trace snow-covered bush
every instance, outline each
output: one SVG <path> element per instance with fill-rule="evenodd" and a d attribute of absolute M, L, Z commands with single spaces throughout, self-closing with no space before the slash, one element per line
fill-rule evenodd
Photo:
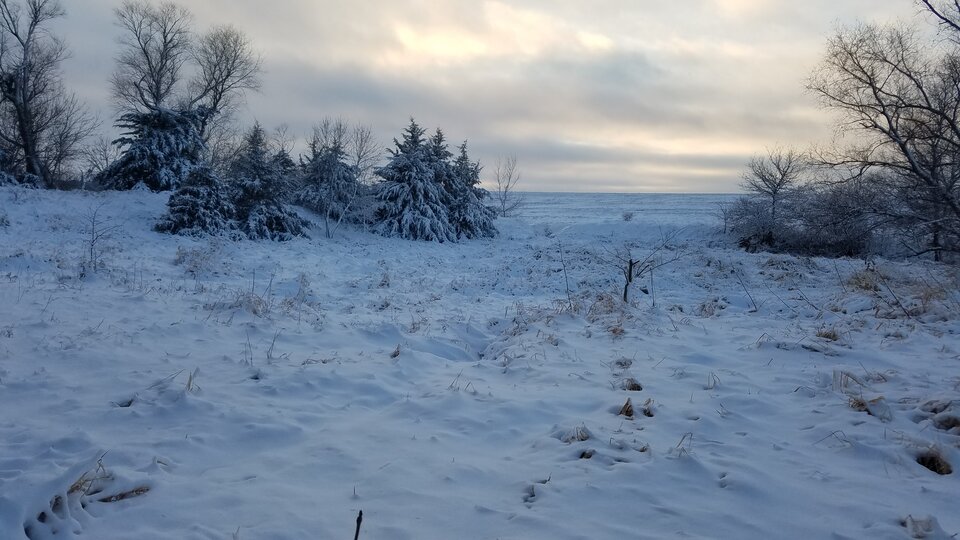
<path fill-rule="evenodd" d="M 143 113 L 137 112 L 122 115 L 117 126 L 127 131 L 115 143 L 125 148 L 120 158 L 104 170 L 96 179 L 106 189 L 128 190 L 141 185 L 153 191 L 175 190 L 203 160 L 206 149 L 205 143 L 200 134 L 200 125 L 213 112 L 203 106 L 195 109 L 182 111 L 160 108 Z"/>
<path fill-rule="evenodd" d="M 183 235 L 200 236 L 210 234 L 222 234 L 235 228 L 235 210 L 225 184 L 209 166 L 201 166 L 193 169 L 182 184 L 171 196 L 167 204 L 168 212 L 155 226 L 155 231 Z"/>
<path fill-rule="evenodd" d="M 864 253 L 870 248 L 874 229 L 878 225 L 866 210 L 870 196 L 861 184 L 849 183 L 839 185 L 817 186 L 809 185 L 794 189 L 785 194 L 781 194 L 775 220 L 771 211 L 769 198 L 753 196 L 744 197 L 736 201 L 726 212 L 731 231 L 738 237 L 739 245 L 749 251 L 766 250 L 825 256 L 854 256 Z"/>
<path fill-rule="evenodd" d="M 235 213 L 238 228 L 251 239 L 289 240 L 295 236 L 305 236 L 306 222 L 283 204 L 283 177 L 280 169 L 271 156 L 264 131 L 258 123 L 250 130 L 245 139 L 239 155 L 230 168 Z"/>
<path fill-rule="evenodd" d="M 394 140 L 397 149 L 392 150 L 388 164 L 376 170 L 376 174 L 383 180 L 375 190 L 380 203 L 376 215 L 375 232 L 387 236 L 395 236 L 408 239 L 444 242 L 457 240 L 457 232 L 449 217 L 450 195 L 438 179 L 435 162 L 424 136 L 425 131 L 412 119 L 400 141 Z"/>
<path fill-rule="evenodd" d="M 729 217 L 730 231 L 737 237 L 740 246 L 750 252 L 773 247 L 773 224 L 770 217 L 771 213 L 768 207 L 768 201 L 755 197 L 746 196 L 738 199 L 729 207 Z"/>
<path fill-rule="evenodd" d="M 849 184 L 816 188 L 807 187 L 797 191 L 791 199 L 787 209 L 791 218 L 780 242 L 783 250 L 811 255 L 832 256 L 855 256 L 867 252 L 871 247 L 875 220 L 864 211 L 868 202 L 866 194 L 859 189 L 857 184 Z"/>

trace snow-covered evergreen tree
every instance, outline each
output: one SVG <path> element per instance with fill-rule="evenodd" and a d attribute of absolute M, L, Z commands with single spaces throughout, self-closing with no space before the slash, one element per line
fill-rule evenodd
<path fill-rule="evenodd" d="M 492 237 L 498 233 L 494 223 L 496 216 L 496 211 L 485 204 L 485 200 L 489 195 L 487 191 L 479 186 L 481 166 L 478 162 L 471 161 L 467 149 L 467 142 L 463 141 L 459 148 L 460 153 L 452 165 L 448 190 L 453 201 L 450 216 L 459 237 L 467 238 Z"/>
<path fill-rule="evenodd" d="M 347 164 L 347 155 L 341 138 L 335 137 L 328 141 L 323 141 L 317 132 L 309 144 L 310 153 L 302 166 L 301 187 L 296 198 L 299 203 L 323 216 L 326 234 L 330 239 L 339 225 L 348 215 L 356 202 L 362 187 L 359 181 L 357 167 Z"/>
<path fill-rule="evenodd" d="M 122 115 L 117 125 L 126 131 L 115 143 L 125 148 L 120 158 L 104 170 L 96 179 L 101 185 L 109 189 L 126 190 L 141 185 L 153 191 L 175 190 L 203 160 L 206 152 L 206 145 L 199 131 L 201 124 L 214 112 L 204 106 L 194 109 L 183 111 L 159 108 L 146 112 L 133 112 Z"/>
<path fill-rule="evenodd" d="M 271 160 L 278 170 L 280 175 L 281 181 L 278 188 L 282 202 L 295 202 L 298 185 L 298 166 L 291 156 L 288 150 L 283 147 L 279 147 L 271 154 Z"/>
<path fill-rule="evenodd" d="M 443 131 L 439 128 L 437 128 L 434 135 L 430 138 L 427 147 L 427 154 L 431 162 L 434 172 L 435 181 L 445 186 L 450 182 L 453 174 L 450 160 L 452 156 Z"/>
<path fill-rule="evenodd" d="M 268 239 L 282 241 L 304 235 L 305 221 L 283 205 L 283 178 L 279 167 L 272 157 L 263 128 L 257 123 L 246 136 L 239 155 L 230 167 L 230 172 L 234 194 L 233 200 L 239 229 L 252 239 Z"/>
<path fill-rule="evenodd" d="M 457 240 L 456 231 L 449 219 L 449 195 L 442 183 L 437 181 L 436 160 L 437 149 L 431 142 L 424 139 L 424 131 L 412 118 L 410 124 L 405 130 L 401 141 L 394 139 L 396 149 L 391 150 L 389 162 L 375 171 L 382 181 L 376 188 L 376 195 L 379 202 L 374 230 L 380 234 L 410 239 L 442 242 Z"/>
<path fill-rule="evenodd" d="M 212 234 L 221 234 L 235 229 L 235 212 L 233 204 L 230 200 L 227 187 L 210 166 L 205 165 L 193 168 L 187 178 L 171 196 L 167 204 L 168 212 L 155 226 L 155 231 L 175 234 L 197 236 Z"/>

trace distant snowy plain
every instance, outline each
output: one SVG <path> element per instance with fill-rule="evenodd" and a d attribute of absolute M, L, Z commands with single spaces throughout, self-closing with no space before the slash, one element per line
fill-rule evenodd
<path fill-rule="evenodd" d="M 64 193 L 2 188 L 0 197 L 0 285 L 0 539 L 299 539 L 352 538 L 357 511 L 365 513 L 360 539 L 948 538 L 960 532 L 960 282 L 954 269 L 925 262 L 834 260 L 739 252 L 721 232 L 714 208 L 726 195 L 529 194 L 518 216 L 500 220 L 496 239 L 442 245 L 383 238 L 348 228 L 329 241 L 317 227 L 312 238 L 281 243 L 182 238 L 151 232 L 167 196 L 147 193 Z M 619 254 L 643 259 L 668 238 L 656 260 L 672 261 L 633 284 L 628 305 L 620 300 L 623 284 Z M 96 209 L 100 237 L 91 248 L 91 216 Z"/>

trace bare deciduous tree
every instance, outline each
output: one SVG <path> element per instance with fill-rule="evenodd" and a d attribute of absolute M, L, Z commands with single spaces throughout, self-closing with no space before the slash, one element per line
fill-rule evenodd
<path fill-rule="evenodd" d="M 49 23 L 65 14 L 59 0 L 26 0 L 24 4 L 10 0 L 0 0 L 0 129 L 0 140 L 8 152 L 12 150 L 12 161 L 22 166 L 23 170 L 41 186 L 49 187 L 64 177 L 67 165 L 78 155 L 82 141 L 96 127 L 96 123 L 78 100 L 64 89 L 60 69 L 61 64 L 68 54 L 64 42 L 50 33 Z"/>
<path fill-rule="evenodd" d="M 342 148 L 346 155 L 348 163 L 357 169 L 358 179 L 362 184 L 369 184 L 373 177 L 373 170 L 380 161 L 383 155 L 383 148 L 377 141 L 370 126 L 359 124 L 351 127 L 348 122 L 341 118 L 333 118 L 327 117 L 315 125 L 312 136 L 308 142 L 312 152 L 318 152 L 323 148 Z"/>
<path fill-rule="evenodd" d="M 520 180 L 520 175 L 517 165 L 517 159 L 515 155 L 511 155 L 504 158 L 499 158 L 494 172 L 496 186 L 492 196 L 497 206 L 499 215 L 506 218 L 520 208 L 523 202 L 523 196 L 515 190 Z"/>
<path fill-rule="evenodd" d="M 204 105 L 224 116 L 229 116 L 232 112 L 237 97 L 246 91 L 255 91 L 260 89 L 261 58 L 253 49 L 249 39 L 239 30 L 231 26 L 218 26 L 199 38 L 192 49 L 192 57 L 199 71 L 192 83 L 192 91 L 191 106 Z M 201 135 L 206 136 L 207 129 L 206 122 L 201 128 Z"/>
<path fill-rule="evenodd" d="M 82 165 L 84 170 L 89 176 L 94 177 L 100 174 L 108 168 L 120 155 L 119 149 L 110 140 L 102 136 L 93 139 L 89 144 L 85 145 L 81 152 Z"/>
<path fill-rule="evenodd" d="M 356 167 L 359 181 L 363 184 L 368 184 L 372 181 L 374 168 L 379 164 L 383 156 L 384 148 L 376 139 L 370 126 L 358 124 L 352 128 L 347 146 L 347 150 L 353 166 Z"/>
<path fill-rule="evenodd" d="M 764 156 L 755 156 L 748 162 L 748 172 L 743 175 L 742 187 L 748 191 L 766 197 L 770 199 L 770 213 L 771 223 L 776 223 L 777 217 L 777 207 L 787 191 L 795 185 L 805 167 L 805 161 L 802 155 L 794 149 L 772 149 Z"/>
<path fill-rule="evenodd" d="M 616 269 L 622 274 L 624 281 L 621 298 L 624 303 L 629 302 L 629 291 L 633 282 L 645 278 L 652 280 L 654 271 L 662 267 L 677 261 L 687 254 L 684 250 L 675 248 L 672 244 L 682 230 L 676 230 L 663 235 L 658 243 L 654 246 L 641 258 L 634 255 L 630 245 L 626 244 L 616 249 L 605 249 L 603 253 L 594 254 L 597 259 Z M 649 295 L 652 289 L 644 287 L 641 291 Z"/>
<path fill-rule="evenodd" d="M 295 139 L 293 135 L 291 135 L 289 125 L 284 123 L 276 127 L 271 134 L 270 139 L 270 145 L 275 153 L 282 153 L 291 154 L 294 148 L 295 143 Z"/>
<path fill-rule="evenodd" d="M 164 2 L 155 6 L 145 0 L 126 0 L 114 13 L 123 32 L 120 42 L 122 48 L 112 80 L 114 97 L 120 112 L 147 111 L 174 105 L 185 109 L 203 106 L 217 113 L 206 117 L 198 129 L 206 141 L 219 126 L 216 119 L 230 116 L 237 98 L 246 91 L 260 89 L 261 58 L 254 50 L 248 37 L 233 26 L 218 26 L 197 37 L 192 32 L 192 16 L 189 10 L 171 2 Z"/>
<path fill-rule="evenodd" d="M 117 58 L 117 66 L 112 78 L 113 94 L 119 109 L 124 112 L 150 110 L 167 105 L 174 97 L 174 93 L 182 78 L 182 70 L 191 53 L 190 40 L 192 17 L 187 9 L 170 2 L 163 2 L 156 6 L 144 0 L 126 0 L 115 12 L 117 24 L 124 32 L 120 40 L 122 50 Z"/>
<path fill-rule="evenodd" d="M 346 148 L 347 140 L 349 133 L 349 126 L 345 120 L 341 118 L 336 118 L 326 117 L 314 125 L 313 134 L 310 143 L 311 146 L 315 146 L 317 151 L 323 148 L 330 148 L 335 147 Z"/>
<path fill-rule="evenodd" d="M 942 250 L 960 250 L 960 51 L 954 48 L 938 55 L 923 43 L 914 29 L 898 26 L 861 25 L 841 31 L 828 42 L 827 53 L 822 65 L 808 85 L 826 108 L 842 113 L 842 128 L 856 137 L 856 142 L 837 151 L 819 156 L 829 166 L 850 168 L 852 178 L 859 178 L 874 170 L 881 171 L 879 188 L 888 193 L 887 199 L 897 203 L 878 210 L 902 228 L 923 229 L 929 241 L 916 253 L 933 252 L 937 261 L 942 258 Z M 936 7 L 934 13 L 941 22 L 951 19 Z"/>

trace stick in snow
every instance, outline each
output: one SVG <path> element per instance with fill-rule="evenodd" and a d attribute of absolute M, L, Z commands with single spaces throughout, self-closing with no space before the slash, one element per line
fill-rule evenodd
<path fill-rule="evenodd" d="M 359 538 L 359 534 L 363 516 L 362 510 L 360 510 L 357 517 L 356 522 L 356 529 L 355 533 L 354 540 L 358 540 Z"/>

